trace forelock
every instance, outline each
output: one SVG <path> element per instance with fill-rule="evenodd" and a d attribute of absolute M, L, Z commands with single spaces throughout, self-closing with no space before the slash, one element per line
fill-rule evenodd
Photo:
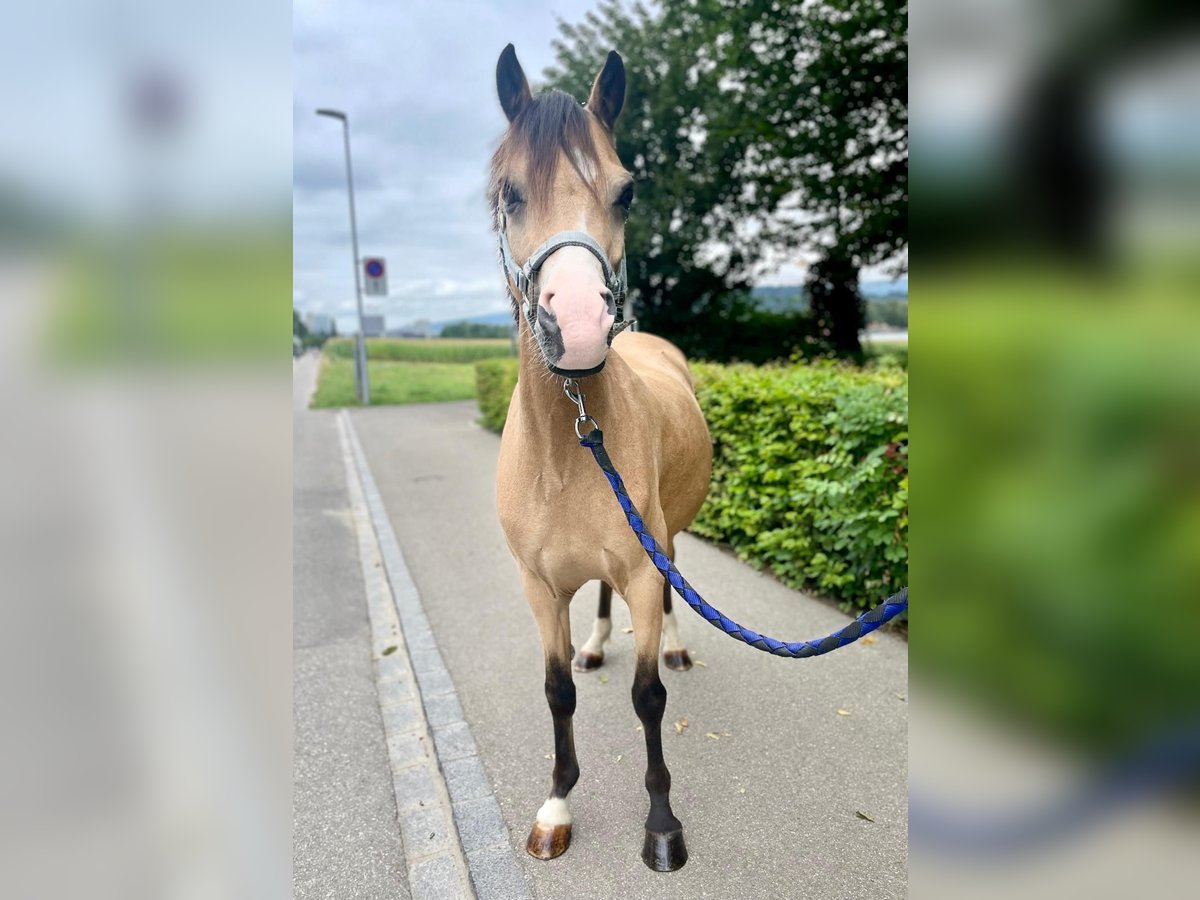
<path fill-rule="evenodd" d="M 573 97 L 559 90 L 550 90 L 539 95 L 530 102 L 512 122 L 504 138 L 492 158 L 488 196 L 494 212 L 498 209 L 500 192 L 506 172 L 517 159 L 524 159 L 526 168 L 526 188 L 528 202 L 535 205 L 549 203 L 561 151 L 591 191 L 597 190 L 594 182 L 580 169 L 581 161 L 594 172 L 601 171 L 601 161 L 589 122 L 590 115 Z"/>

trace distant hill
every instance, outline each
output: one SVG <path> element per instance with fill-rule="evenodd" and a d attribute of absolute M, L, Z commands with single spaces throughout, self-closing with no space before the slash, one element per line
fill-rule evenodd
<path fill-rule="evenodd" d="M 908 276 L 903 276 L 895 281 L 868 281 L 860 284 L 860 292 L 865 299 L 898 299 L 907 302 L 908 296 Z"/>
<path fill-rule="evenodd" d="M 803 285 L 774 285 L 754 287 L 750 295 L 757 300 L 764 309 L 779 312 L 795 309 L 803 310 L 807 308 Z M 907 276 L 895 281 L 871 281 L 860 283 L 860 291 L 866 300 L 899 300 L 906 303 L 908 296 Z M 491 325 L 510 325 L 514 321 L 510 312 L 503 311 L 436 322 L 430 326 L 430 334 L 440 335 L 444 327 L 455 322 L 467 322 Z"/>
<path fill-rule="evenodd" d="M 808 303 L 803 285 L 760 286 L 752 289 L 751 296 L 758 301 L 761 307 L 770 311 L 781 312 L 794 309 L 807 309 Z M 868 281 L 860 284 L 860 292 L 865 300 L 899 300 L 907 303 L 908 293 L 907 276 L 895 281 Z"/>
<path fill-rule="evenodd" d="M 762 309 L 777 312 L 806 309 L 808 305 L 803 286 L 799 285 L 787 285 L 783 286 L 763 286 L 752 288 L 751 296 Z"/>

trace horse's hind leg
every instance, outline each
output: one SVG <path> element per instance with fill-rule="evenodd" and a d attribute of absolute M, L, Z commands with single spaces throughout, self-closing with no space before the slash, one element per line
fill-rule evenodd
<path fill-rule="evenodd" d="M 574 667 L 576 671 L 591 671 L 601 666 L 604 659 L 604 645 L 611 635 L 611 605 L 612 589 L 609 584 L 601 581 L 598 610 L 591 635 L 574 659 Z"/>
<path fill-rule="evenodd" d="M 579 779 L 579 771 L 573 736 L 573 716 L 576 706 L 576 692 L 570 669 L 570 643 L 569 598 L 558 598 L 531 578 L 526 578 L 526 591 L 542 638 L 545 654 L 545 693 L 553 721 L 555 756 L 550 795 L 538 812 L 525 846 L 529 854 L 543 860 L 555 858 L 565 852 L 571 841 L 571 817 L 566 797 Z"/>
<path fill-rule="evenodd" d="M 664 759 L 661 728 L 667 697 L 666 690 L 659 676 L 658 658 L 663 612 L 660 600 L 657 571 L 651 569 L 636 588 L 631 586 L 629 604 L 633 623 L 636 648 L 636 665 L 632 694 L 633 704 L 643 727 L 647 752 L 647 765 L 645 781 L 650 801 L 642 857 L 647 866 L 657 871 L 672 871 L 684 866 L 688 856 L 680 823 L 672 811 L 669 798 L 671 778 Z"/>
<path fill-rule="evenodd" d="M 672 604 L 672 588 L 668 580 L 663 578 L 663 659 L 666 666 L 673 671 L 688 671 L 692 666 L 692 662 L 686 648 L 680 638 Z M 672 546 L 668 550 L 669 557 L 674 561 L 674 550 Z"/>
<path fill-rule="evenodd" d="M 663 605 L 663 657 L 665 665 L 673 671 L 688 671 L 692 666 L 692 661 L 686 648 L 679 637 L 676 620 L 672 605 L 672 589 L 670 583 L 664 578 Z"/>

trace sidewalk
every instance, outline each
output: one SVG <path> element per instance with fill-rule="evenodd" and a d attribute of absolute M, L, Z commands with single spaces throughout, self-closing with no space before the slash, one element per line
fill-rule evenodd
<path fill-rule="evenodd" d="M 498 438 L 475 426 L 476 406 L 467 403 L 355 410 L 351 417 L 510 835 L 511 849 L 535 898 L 772 897 L 886 898 L 906 896 L 907 830 L 907 644 L 890 633 L 812 661 L 783 661 L 734 643 L 680 605 L 680 630 L 699 665 L 687 673 L 662 672 L 669 694 L 663 744 L 673 778 L 673 805 L 685 828 L 691 858 L 683 870 L 667 876 L 648 871 L 639 859 L 646 806 L 643 738 L 629 698 L 633 650 L 624 603 L 614 602 L 614 633 L 601 671 L 577 676 L 576 739 L 582 775 L 571 799 L 576 826 L 569 853 L 546 864 L 525 856 L 523 839 L 550 782 L 552 731 L 544 697 L 541 647 L 494 513 L 494 478 Z M 706 543 L 684 536 L 678 542 L 680 567 L 706 597 L 725 612 L 762 632 L 790 640 L 824 635 L 848 620 L 837 610 L 783 587 Z M 590 584 L 576 597 L 572 627 L 577 647 L 590 631 L 597 589 Z M 680 735 L 672 723 L 687 718 Z"/>
<path fill-rule="evenodd" d="M 372 665 L 365 593 L 334 413 L 300 409 L 294 411 L 293 503 L 294 614 L 293 627 L 294 705 L 294 889 L 296 898 L 354 898 L 408 900 L 409 894 L 388 757 Z M 302 394 L 306 371 L 300 370 L 296 381 Z M 299 367 L 312 361 L 303 359 L 294 364 Z"/>

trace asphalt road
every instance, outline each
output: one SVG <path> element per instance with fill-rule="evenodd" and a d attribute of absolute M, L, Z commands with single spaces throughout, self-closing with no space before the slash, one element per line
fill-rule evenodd
<path fill-rule="evenodd" d="M 371 658 L 371 631 L 334 410 L 306 411 L 318 357 L 309 353 L 294 363 L 293 470 L 293 530 L 294 803 L 293 872 L 295 898 L 378 898 L 382 900 L 406 900 L 409 896 L 392 778 Z"/>
<path fill-rule="evenodd" d="M 534 896 L 542 898 L 897 898 L 907 896 L 907 643 L 890 633 L 815 660 L 784 661 L 735 643 L 679 604 L 680 630 L 698 665 L 687 673 L 662 672 L 669 693 L 664 751 L 673 777 L 672 804 L 685 829 L 691 859 L 679 873 L 653 874 L 639 861 L 645 814 L 644 743 L 630 699 L 633 647 L 624 603 L 614 602 L 614 634 L 601 672 L 577 676 L 576 742 L 582 775 L 571 797 L 575 833 L 570 851 L 555 861 L 539 862 L 524 855 L 523 838 L 550 784 L 552 729 L 544 697 L 541 646 L 494 512 L 494 477 L 499 438 L 475 426 L 476 405 L 465 403 L 356 410 L 352 417 L 511 834 L 514 849 Z M 825 635 L 848 621 L 838 610 L 782 586 L 704 542 L 684 536 L 678 542 L 678 564 L 691 583 L 724 612 L 758 631 L 789 640 Z M 597 587 L 589 585 L 575 598 L 572 628 L 577 647 L 590 632 Z M 354 789 L 379 789 L 381 803 L 389 796 L 381 780 Z M 298 635 L 306 609 L 298 592 Z M 297 452 L 305 452 L 307 437 L 298 430 Z M 673 723 L 685 718 L 688 726 L 678 735 Z"/>

